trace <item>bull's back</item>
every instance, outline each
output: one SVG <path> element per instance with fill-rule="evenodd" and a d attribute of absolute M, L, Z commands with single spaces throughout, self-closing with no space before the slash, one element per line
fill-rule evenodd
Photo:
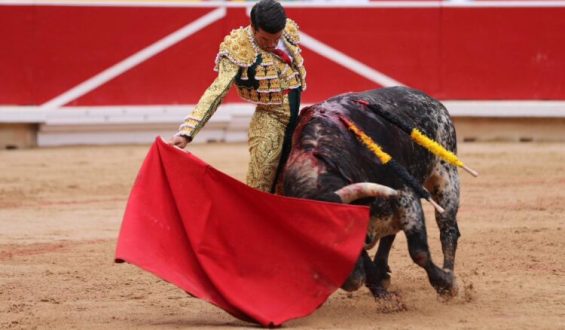
<path fill-rule="evenodd" d="M 336 101 L 344 105 L 349 111 L 351 115 L 355 116 L 354 112 L 365 111 L 370 111 L 366 108 L 360 105 L 356 104 L 355 100 L 363 99 L 371 104 L 379 107 L 382 111 L 390 113 L 396 117 L 407 126 L 417 128 L 425 134 L 443 145 L 448 149 L 452 151 L 456 151 L 455 133 L 451 119 L 446 109 L 440 102 L 420 91 L 404 87 L 391 87 L 356 93 L 343 94 L 327 101 L 332 102 Z M 375 120 L 381 122 L 383 118 L 378 113 L 372 112 L 370 116 L 365 120 Z M 391 122 L 383 122 L 382 129 L 392 128 Z"/>
<path fill-rule="evenodd" d="M 448 149 L 455 152 L 455 132 L 447 111 L 442 104 L 421 92 L 403 87 L 392 87 L 357 93 L 342 94 L 307 109 L 301 114 L 294 138 L 294 143 L 285 175 L 291 182 L 304 181 L 304 174 L 310 170 L 304 168 L 304 159 L 309 158 L 308 166 L 312 166 L 316 173 L 309 176 L 304 184 L 310 187 L 322 186 L 328 189 L 333 189 L 349 183 L 366 181 L 377 182 L 395 188 L 401 188 L 404 184 L 390 168 L 382 165 L 373 153 L 359 142 L 352 132 L 338 119 L 341 115 L 352 121 L 398 162 L 406 167 L 408 171 L 422 184 L 430 173 L 438 159 L 413 141 L 408 134 L 376 112 L 356 101 L 363 100 L 393 115 L 407 126 L 416 128 Z"/>

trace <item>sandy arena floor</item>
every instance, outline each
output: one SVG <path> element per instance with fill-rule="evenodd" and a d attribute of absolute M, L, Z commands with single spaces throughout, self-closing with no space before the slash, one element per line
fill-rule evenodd
<path fill-rule="evenodd" d="M 181 290 L 131 265 L 113 263 L 115 243 L 128 194 L 138 169 L 148 149 L 146 146 L 74 147 L 0 151 L 0 328 L 51 329 L 193 328 L 224 329 L 256 327 L 236 319 L 217 308 L 187 295 Z M 477 179 L 462 171 L 462 203 L 459 216 L 461 233 L 456 268 L 460 290 L 460 295 L 448 303 L 440 301 L 426 279 L 425 272 L 410 261 L 403 235 L 397 238 L 390 261 L 393 273 L 392 288 L 400 294 L 408 311 L 390 313 L 376 302 L 365 288 L 350 295 L 338 290 L 314 315 L 286 323 L 285 328 L 314 329 L 417 329 L 565 329 L 565 144 L 504 143 L 498 144 L 466 143 L 460 145 L 460 155 L 467 164 L 482 173 Z M 246 146 L 242 144 L 191 145 L 192 152 L 230 175 L 244 179 L 247 159 Z M 437 229 L 430 207 L 426 205 L 427 221 L 432 254 L 438 262 L 441 255 Z"/>

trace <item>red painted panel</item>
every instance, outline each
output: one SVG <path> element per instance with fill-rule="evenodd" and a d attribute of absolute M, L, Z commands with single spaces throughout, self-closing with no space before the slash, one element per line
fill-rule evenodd
<path fill-rule="evenodd" d="M 542 99 L 565 100 L 565 7 L 548 8 L 288 8 L 289 16 L 295 19 L 305 33 L 402 83 L 425 91 L 442 99 Z M 4 47 L 0 47 L 0 104 L 39 105 L 53 98 L 209 12 L 210 8 L 187 8 L 27 6 L 0 6 L 0 33 Z M 195 103 L 214 78 L 213 63 L 220 41 L 230 29 L 249 24 L 244 9 L 228 9 L 227 16 L 86 95 L 74 101 L 70 105 L 99 105 L 178 104 Z M 304 102 L 315 102 L 345 91 L 375 88 L 376 84 L 304 47 L 309 87 L 304 96 Z M 225 101 L 240 101 L 232 92 Z"/>
<path fill-rule="evenodd" d="M 74 101 L 71 105 L 105 105 L 110 98 L 113 103 L 121 105 L 126 104 L 144 105 L 159 104 L 179 104 L 196 103 L 207 87 L 212 83 L 216 74 L 213 70 L 215 57 L 220 43 L 231 28 L 247 24 L 248 18 L 245 14 L 244 9 L 230 9 L 226 18 L 207 27 L 163 52 L 133 68 L 127 72 L 88 94 Z M 226 101 L 238 101 L 238 98 L 229 97 Z"/>
<path fill-rule="evenodd" d="M 33 56 L 35 52 L 35 45 L 32 41 L 34 38 L 34 31 L 33 27 L 34 19 L 34 12 L 33 8 L 27 7 L 4 7 L 0 6 L 0 39 L 2 44 L 0 47 L 0 104 L 17 105 L 33 105 L 33 91 L 34 87 L 32 83 L 35 67 L 31 65 Z"/>
<path fill-rule="evenodd" d="M 347 92 L 371 89 L 381 87 L 372 82 L 329 60 L 307 49 L 303 49 L 303 54 L 307 71 L 306 82 L 307 80 L 307 90 L 303 93 L 302 98 L 303 103 L 317 103 L 335 95 Z"/>
<path fill-rule="evenodd" d="M 442 92 L 436 96 L 452 99 L 514 99 L 518 100 L 537 99 L 565 99 L 565 8 L 467 8 L 463 9 L 445 8 L 442 17 L 442 37 L 444 41 L 442 49 L 441 73 L 442 77 Z"/>
<path fill-rule="evenodd" d="M 424 90 L 430 93 L 437 93 L 439 89 L 438 67 L 439 63 L 439 8 L 404 9 L 358 8 L 356 9 L 319 9 L 314 13 L 308 10 L 298 9 L 288 9 L 289 16 L 295 18 L 304 32 L 403 84 Z M 364 89 L 372 88 L 375 84 L 367 84 Z M 328 83 L 326 80 L 319 83 Z M 313 80 L 312 84 L 318 83 Z"/>
<path fill-rule="evenodd" d="M 24 66 L 16 66 L 15 75 L 21 74 L 25 68 L 31 68 L 32 72 L 31 83 L 34 85 L 32 99 L 18 100 L 19 104 L 31 103 L 40 104 L 60 94 L 131 55 L 195 19 L 210 11 L 210 9 L 182 8 L 136 8 L 80 7 L 1 7 L 3 15 L 17 17 L 29 12 L 33 12 L 32 32 L 25 34 L 23 39 L 17 40 L 12 45 L 14 52 L 7 56 L 7 63 L 17 61 L 20 56 L 26 59 Z M 0 96 L 0 104 L 6 102 L 10 95 L 1 91 Z M 113 100 L 109 98 L 106 102 L 114 105 Z M 23 23 L 19 26 L 28 29 L 27 24 Z M 0 65 L 4 66 L 4 57 Z"/>

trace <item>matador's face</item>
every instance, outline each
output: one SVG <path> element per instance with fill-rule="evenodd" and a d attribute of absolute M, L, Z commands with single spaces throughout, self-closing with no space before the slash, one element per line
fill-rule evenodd
<path fill-rule="evenodd" d="M 261 49 L 268 52 L 272 52 L 276 47 L 282 35 L 282 31 L 273 34 L 265 31 L 259 28 L 258 30 L 253 29 L 255 42 Z"/>

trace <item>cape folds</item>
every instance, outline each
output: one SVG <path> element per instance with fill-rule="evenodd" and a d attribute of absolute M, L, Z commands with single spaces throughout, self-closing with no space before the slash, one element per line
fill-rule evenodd
<path fill-rule="evenodd" d="M 362 248 L 370 213 L 367 207 L 338 204 L 284 197 L 257 191 L 215 169 L 196 157 L 167 144 L 158 138 L 152 146 L 139 172 L 128 202 L 117 244 L 116 262 L 126 261 L 154 274 L 186 291 L 223 309 L 235 317 L 267 326 L 277 326 L 288 320 L 308 315 L 320 306 L 345 280 L 353 268 Z"/>

